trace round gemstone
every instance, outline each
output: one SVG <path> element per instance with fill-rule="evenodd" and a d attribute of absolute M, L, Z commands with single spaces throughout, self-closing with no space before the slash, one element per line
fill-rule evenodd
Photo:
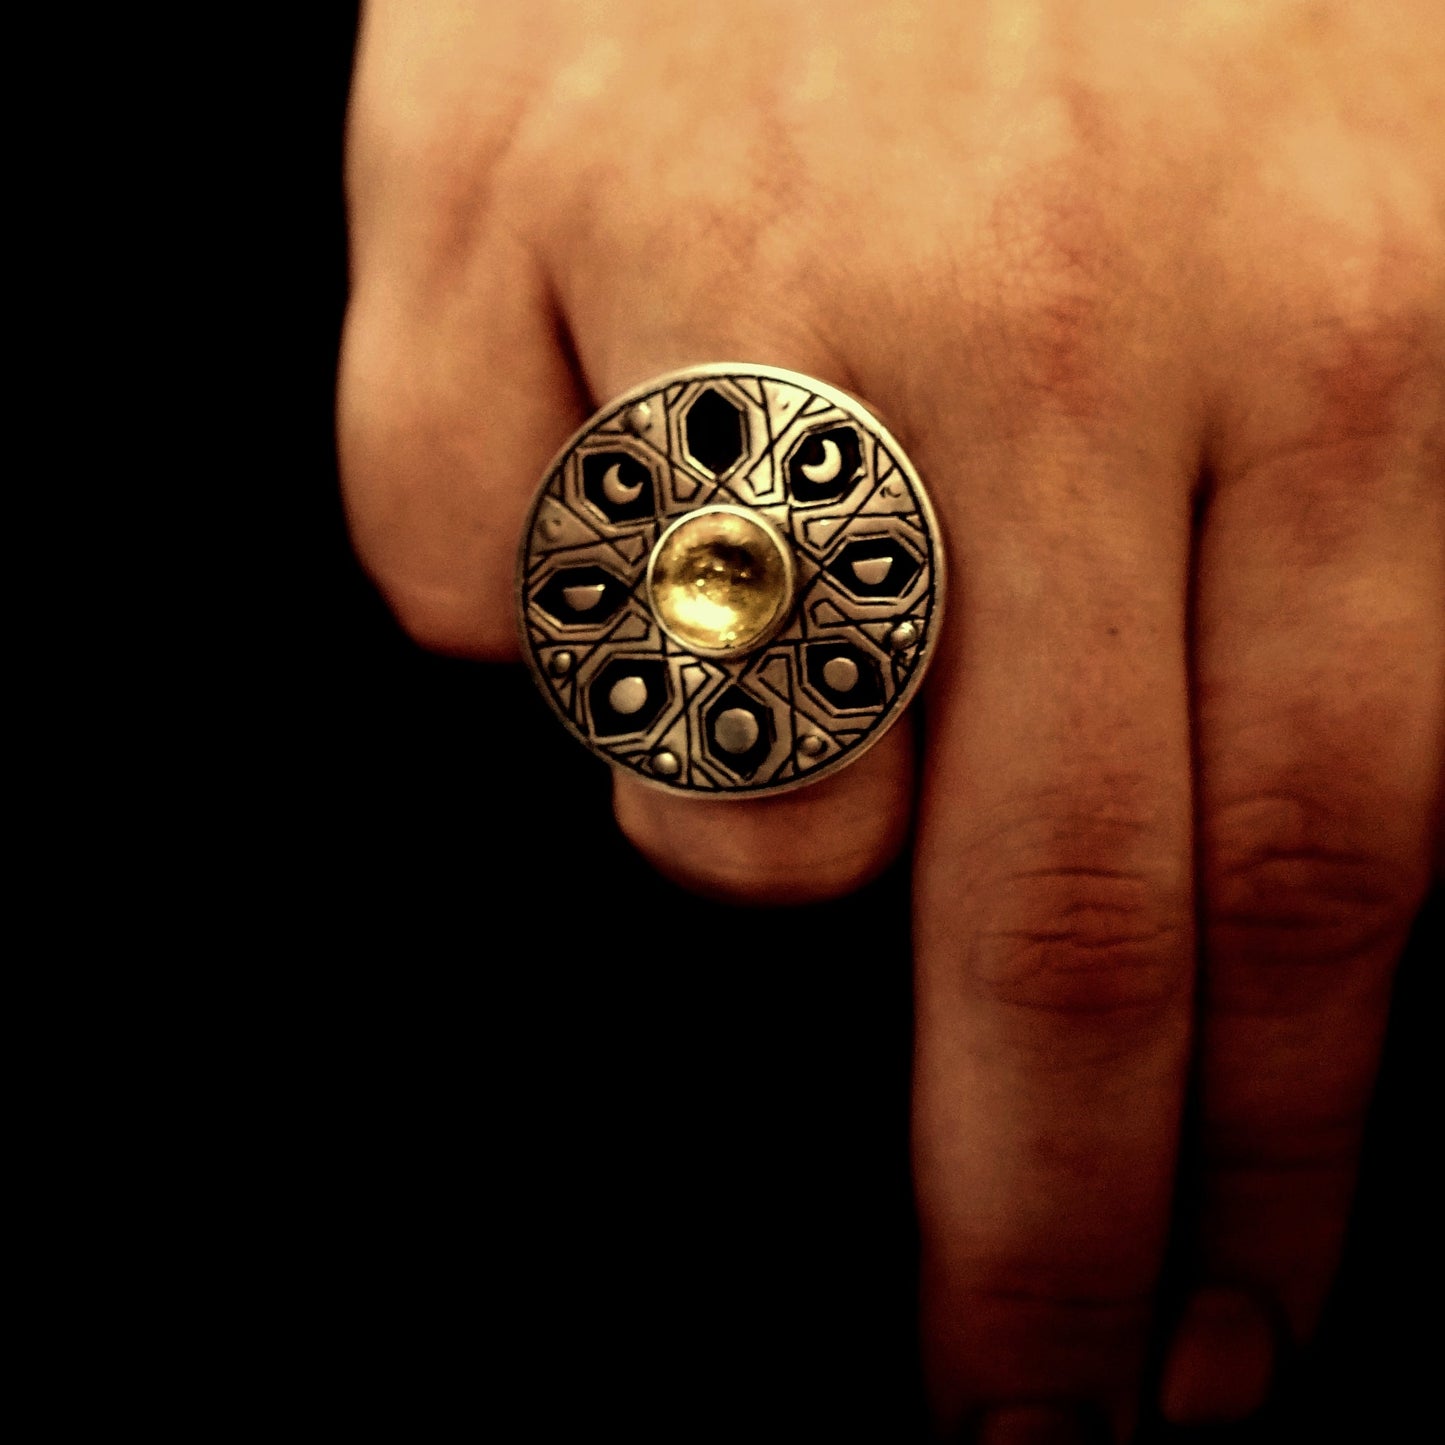
<path fill-rule="evenodd" d="M 735 507 L 714 506 L 699 509 L 676 522 L 659 538 L 649 565 L 648 580 L 653 612 L 661 626 L 677 641 L 700 654 L 727 657 L 752 650 L 766 641 L 783 621 L 792 602 L 794 566 L 786 544 L 769 522 Z"/>

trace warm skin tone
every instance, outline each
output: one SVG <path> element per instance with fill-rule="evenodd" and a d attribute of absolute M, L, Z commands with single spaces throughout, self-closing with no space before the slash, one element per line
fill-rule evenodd
<path fill-rule="evenodd" d="M 546 461 L 597 403 L 661 372 L 714 358 L 784 365 L 849 388 L 878 408 L 928 481 L 946 537 L 955 587 L 924 705 L 921 770 L 906 725 L 834 780 L 772 802 L 702 804 L 616 780 L 617 818 L 642 852 L 690 885 L 748 901 L 837 895 L 874 874 L 914 830 L 916 912 L 915 1171 L 924 1245 L 923 1330 L 932 1402 L 946 1427 L 1000 1406 L 1095 1402 L 1128 1430 L 1150 1329 L 1172 1328 L 1163 1403 L 1182 1420 L 1246 1414 L 1268 1385 L 1273 1320 L 1303 1341 L 1314 1328 L 1341 1246 L 1396 956 L 1432 871 L 1445 757 L 1445 13 L 1439 1 L 977 0 L 973 3 L 460 3 L 378 0 L 367 8 L 350 121 L 354 283 L 341 378 L 340 433 L 349 511 L 358 550 L 405 625 L 422 644 L 483 659 L 514 659 L 512 581 L 522 516 Z M 1154 1316 L 1179 1148 L 1203 1151 L 1194 1303 L 1177 1322 Z M 1048 1412 L 1007 1410 L 986 1425 L 987 1440 L 1056 1439 Z M 1191 1067 L 1200 1087 L 1200 1135 L 1180 1140 L 1181 1103 Z"/>

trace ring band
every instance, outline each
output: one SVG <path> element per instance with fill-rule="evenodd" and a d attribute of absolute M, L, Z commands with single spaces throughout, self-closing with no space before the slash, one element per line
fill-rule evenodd
<path fill-rule="evenodd" d="M 756 797 L 807 785 L 860 757 L 896 721 L 926 672 L 943 607 L 944 562 L 939 531 L 925 489 L 901 447 L 868 409 L 844 391 L 796 372 L 750 364 L 709 364 L 661 376 L 608 403 L 567 442 L 545 472 L 523 534 L 517 589 L 523 650 L 540 688 L 572 734 L 608 763 L 670 790 L 717 797 Z"/>

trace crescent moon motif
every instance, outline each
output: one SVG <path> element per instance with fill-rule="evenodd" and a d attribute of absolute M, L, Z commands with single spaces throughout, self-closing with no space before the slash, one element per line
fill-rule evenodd
<path fill-rule="evenodd" d="M 615 506 L 625 506 L 635 501 L 644 489 L 641 482 L 628 486 L 621 481 L 622 462 L 612 463 L 604 474 L 601 485 L 602 491 L 607 501 Z"/>
<path fill-rule="evenodd" d="M 824 484 L 837 479 L 841 470 L 842 454 L 838 444 L 829 437 L 821 440 L 824 455 L 821 461 L 814 464 L 802 463 L 799 470 L 813 484 Z"/>

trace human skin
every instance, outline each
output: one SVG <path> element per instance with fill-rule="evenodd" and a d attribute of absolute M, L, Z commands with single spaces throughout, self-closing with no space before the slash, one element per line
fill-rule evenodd
<path fill-rule="evenodd" d="M 348 513 L 357 550 L 404 625 L 423 646 L 480 659 L 515 659 L 512 582 L 522 518 L 548 458 L 598 403 L 659 373 L 711 359 L 784 365 L 848 388 L 879 410 L 927 480 L 946 539 L 953 590 L 917 733 L 903 725 L 834 779 L 772 801 L 715 804 L 671 797 L 616 777 L 617 820 L 641 852 L 689 886 L 743 901 L 802 901 L 856 888 L 913 838 L 916 983 L 914 1162 L 922 1242 L 922 1331 L 930 1397 L 941 1429 L 979 1425 L 988 1441 L 1062 1439 L 1073 1407 L 1098 1406 L 1123 1436 L 1136 1418 L 1150 1331 L 1168 1331 L 1162 1404 L 1181 1421 L 1246 1415 L 1267 1389 L 1278 1330 L 1303 1343 L 1315 1327 L 1341 1248 L 1396 958 L 1431 875 L 1445 772 L 1445 58 L 1445 9 L 1435 0 L 1346 4 L 1323 0 L 999 0 L 995 3 L 457 3 L 377 0 L 365 12 L 349 123 L 352 290 L 340 377 L 339 434 Z M 1197 1151 L 1201 1180 L 1191 1256 L 1197 1293 L 1180 1318 L 1160 1319 L 1155 1295 L 1181 1148 Z M 1180 1139 L 1189 1079 L 1199 1091 L 1194 1133 Z"/>

